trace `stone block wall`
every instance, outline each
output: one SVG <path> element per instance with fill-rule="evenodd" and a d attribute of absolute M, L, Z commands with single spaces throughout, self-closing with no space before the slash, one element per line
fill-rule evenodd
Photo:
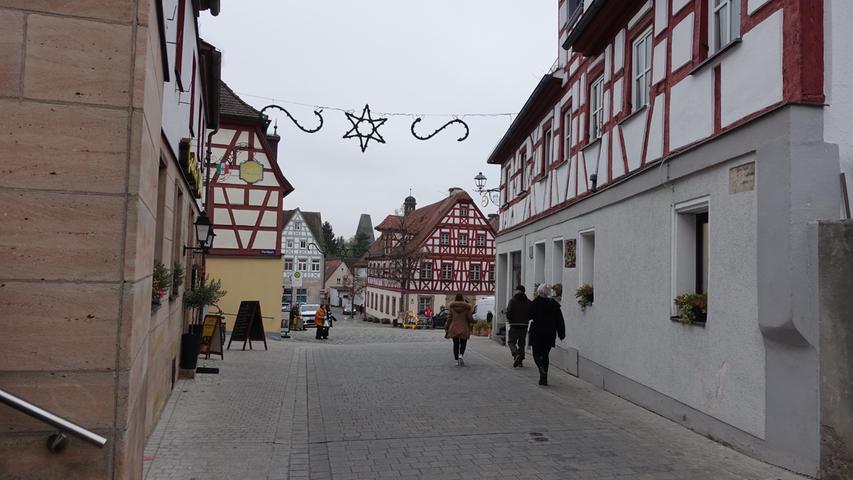
<path fill-rule="evenodd" d="M 12 409 L 0 405 L 0 471 L 5 478 L 141 478 L 143 445 L 171 391 L 173 362 L 177 355 L 184 314 L 179 295 L 151 313 L 151 280 L 155 242 L 164 242 L 163 263 L 172 264 L 173 221 L 163 217 L 165 235 L 156 239 L 158 170 L 162 158 L 168 166 L 167 186 L 184 189 L 182 205 L 174 206 L 175 195 L 166 195 L 169 216 L 177 207 L 184 211 L 177 241 L 187 241 L 194 207 L 173 158 L 163 155 L 160 136 L 163 95 L 162 58 L 154 4 L 147 0 L 53 2 L 44 0 L 0 0 L 0 277 L 0 387 L 106 437 L 109 443 L 103 450 L 72 438 L 63 454 L 50 454 L 44 442 L 53 429 Z"/>

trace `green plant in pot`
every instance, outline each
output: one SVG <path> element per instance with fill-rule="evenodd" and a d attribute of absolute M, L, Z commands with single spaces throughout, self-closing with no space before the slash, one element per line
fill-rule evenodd
<path fill-rule="evenodd" d="M 678 309 L 678 321 L 684 324 L 690 324 L 696 322 L 704 323 L 707 319 L 707 294 L 703 293 L 693 293 L 691 294 L 683 294 L 676 297 L 673 302 Z"/>
<path fill-rule="evenodd" d="M 172 272 L 172 295 L 177 296 L 179 293 L 179 288 L 184 281 L 185 275 L 182 265 L 178 262 L 174 262 Z"/>
<path fill-rule="evenodd" d="M 588 306 L 593 304 L 594 298 L 594 289 L 592 285 L 584 284 L 577 288 L 575 295 L 577 299 L 577 303 L 580 305 L 582 312 L 585 312 Z"/>
<path fill-rule="evenodd" d="M 161 262 L 155 261 L 152 277 L 152 303 L 158 305 L 159 305 L 162 297 L 165 296 L 172 284 L 172 272 Z"/>
<path fill-rule="evenodd" d="M 183 301 L 184 305 L 190 308 L 202 308 L 209 305 L 217 304 L 228 292 L 223 290 L 221 285 L 221 281 L 216 279 L 209 280 L 206 276 L 202 278 L 199 284 L 184 294 Z"/>

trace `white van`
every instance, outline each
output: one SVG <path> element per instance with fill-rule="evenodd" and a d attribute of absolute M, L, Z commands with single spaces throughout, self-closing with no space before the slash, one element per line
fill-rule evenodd
<path fill-rule="evenodd" d="M 490 311 L 494 317 L 495 313 L 495 296 L 490 296 L 488 297 L 482 297 L 477 300 L 472 313 L 474 320 L 487 320 L 487 316 Z"/>

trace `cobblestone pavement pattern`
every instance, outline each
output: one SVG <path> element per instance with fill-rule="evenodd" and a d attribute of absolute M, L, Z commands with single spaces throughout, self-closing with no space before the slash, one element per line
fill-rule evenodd
<path fill-rule="evenodd" d="M 562 372 L 552 372 L 550 387 L 537 387 L 535 367 L 512 370 L 508 350 L 485 338 L 472 338 L 464 367 L 457 367 L 442 331 L 405 331 L 355 320 L 341 320 L 332 329 L 329 342 L 315 341 L 313 330 L 292 333 L 293 339 L 269 342 L 270 351 L 226 351 L 225 361 L 207 361 L 208 366 L 221 366 L 221 373 L 179 381 L 145 452 L 144 472 L 146 480 L 273 479 L 514 479 L 792 479 L 800 477 L 749 458 Z"/>

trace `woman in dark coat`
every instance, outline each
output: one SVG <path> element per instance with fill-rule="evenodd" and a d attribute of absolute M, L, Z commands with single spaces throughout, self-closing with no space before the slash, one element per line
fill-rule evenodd
<path fill-rule="evenodd" d="M 457 294 L 454 301 L 450 303 L 448 317 L 445 326 L 446 333 L 445 338 L 453 338 L 453 353 L 458 366 L 464 366 L 463 356 L 465 352 L 467 341 L 470 336 L 470 329 L 474 322 L 472 314 L 472 307 L 464 298 L 461 294 Z"/>
<path fill-rule="evenodd" d="M 550 298 L 551 290 L 550 286 L 543 284 L 538 287 L 536 297 L 531 304 L 531 316 L 533 320 L 531 328 L 531 343 L 534 361 L 539 369 L 540 374 L 539 385 L 547 385 L 547 376 L 549 364 L 549 352 L 555 345 L 558 336 L 562 341 L 565 337 L 565 324 L 559 303 Z"/>

